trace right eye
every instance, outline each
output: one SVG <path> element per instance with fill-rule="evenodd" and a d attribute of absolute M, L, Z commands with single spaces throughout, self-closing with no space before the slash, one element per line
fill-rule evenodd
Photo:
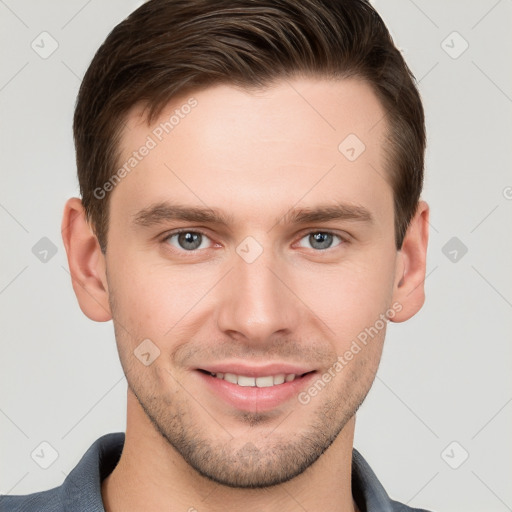
<path fill-rule="evenodd" d="M 185 230 L 181 230 L 170 234 L 163 240 L 175 248 L 181 250 L 189 252 L 210 247 L 207 242 L 211 242 L 207 235 L 199 231 Z"/>

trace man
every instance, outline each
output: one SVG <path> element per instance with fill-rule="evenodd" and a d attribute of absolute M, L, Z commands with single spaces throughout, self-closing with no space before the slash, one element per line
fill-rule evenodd
<path fill-rule="evenodd" d="M 74 129 L 81 197 L 66 203 L 62 229 L 73 285 L 82 311 L 95 322 L 113 320 L 118 350 L 128 384 L 126 434 L 109 434 L 96 441 L 60 487 L 37 494 L 2 498 L 2 510 L 131 512 L 136 511 L 407 511 L 414 510 L 390 499 L 363 457 L 353 447 L 355 413 L 370 389 L 378 367 L 388 321 L 403 322 L 423 306 L 429 206 L 420 200 L 425 142 L 423 108 L 411 75 L 376 11 L 364 0 L 150 0 L 115 28 L 95 56 L 83 80 L 76 107 Z"/>

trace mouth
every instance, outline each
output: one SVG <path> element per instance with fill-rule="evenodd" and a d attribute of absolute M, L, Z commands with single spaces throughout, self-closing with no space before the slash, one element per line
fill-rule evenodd
<path fill-rule="evenodd" d="M 233 373 L 225 372 L 208 372 L 210 371 L 200 369 L 199 371 L 211 376 L 242 387 L 251 387 L 264 388 L 276 386 L 295 381 L 296 379 L 300 379 L 312 372 L 306 372 L 302 374 L 288 373 L 281 373 L 273 375 L 256 376 L 240 375 Z"/>
<path fill-rule="evenodd" d="M 260 368 L 251 368 L 238 365 L 229 365 L 231 367 L 199 368 L 193 373 L 199 377 L 201 385 L 205 387 L 208 394 L 216 401 L 221 401 L 224 410 L 226 404 L 238 410 L 248 412 L 258 412 L 271 411 L 280 407 L 297 398 L 298 394 L 308 386 L 319 372 L 303 368 L 285 366 Z"/>

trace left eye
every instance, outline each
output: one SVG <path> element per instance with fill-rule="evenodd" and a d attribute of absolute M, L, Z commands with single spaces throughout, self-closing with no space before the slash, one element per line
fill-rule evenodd
<path fill-rule="evenodd" d="M 333 247 L 333 242 L 335 238 L 339 240 L 339 243 L 334 246 L 340 245 L 343 241 L 340 236 L 327 232 L 312 232 L 302 238 L 299 244 L 301 247 L 312 248 L 318 250 L 324 250 Z"/>
<path fill-rule="evenodd" d="M 203 249 L 208 247 L 209 240 L 207 236 L 199 232 L 189 231 L 182 231 L 169 235 L 166 239 L 170 244 L 179 249 L 182 249 L 187 251 L 191 251 L 199 249 Z"/>

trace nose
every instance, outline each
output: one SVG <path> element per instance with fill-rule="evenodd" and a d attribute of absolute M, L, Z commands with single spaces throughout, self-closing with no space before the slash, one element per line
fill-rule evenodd
<path fill-rule="evenodd" d="M 254 261 L 249 263 L 235 253 L 233 259 L 233 268 L 226 277 L 225 284 L 222 288 L 217 315 L 218 328 L 226 334 L 234 338 L 243 339 L 247 344 L 263 345 L 276 336 L 287 336 L 297 329 L 301 316 L 301 302 L 294 296 L 292 278 L 286 270 L 285 266 L 276 259 L 271 250 L 266 250 Z"/>

